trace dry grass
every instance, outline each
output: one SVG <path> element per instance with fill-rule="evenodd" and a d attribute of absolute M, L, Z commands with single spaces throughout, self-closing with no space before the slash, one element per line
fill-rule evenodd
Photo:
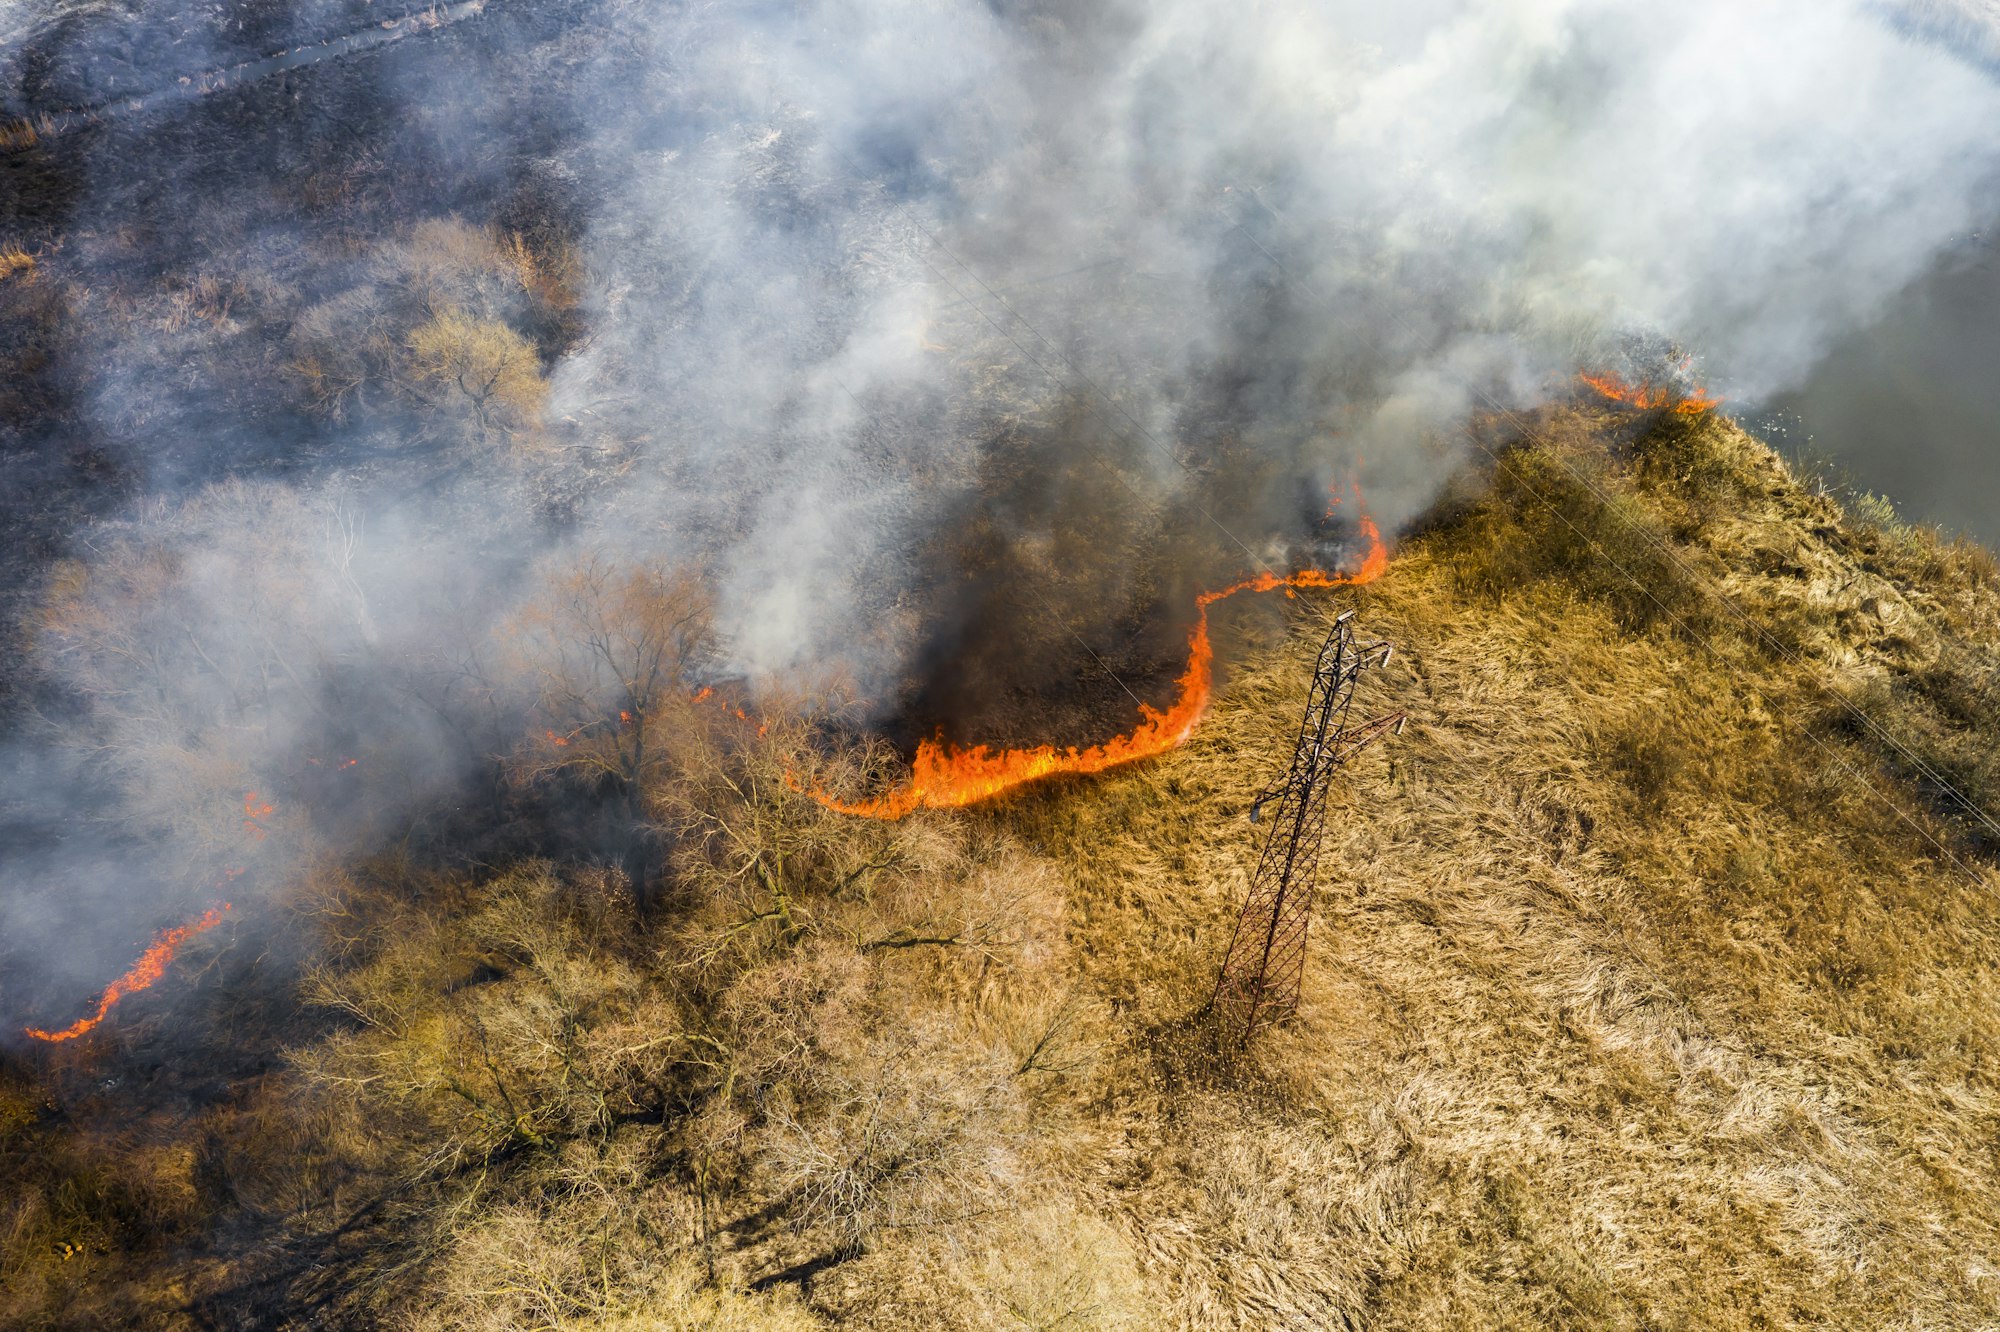
<path fill-rule="evenodd" d="M 1240 1086 L 1188 1074 L 1170 1034 L 1211 975 L 1253 852 L 1242 803 L 1282 759 L 1325 612 L 1307 615 L 1281 651 L 1240 675 L 1196 742 L 1155 766 L 1018 804 L 1004 820 L 1066 861 L 1089 980 L 1125 1017 L 1103 1177 L 1133 1181 L 1101 1195 L 1138 1247 L 1161 1323 L 1189 1327 L 1983 1327 L 2000 1317 L 2000 1188 L 1992 1145 L 2000 1111 L 1991 1080 L 2000 1027 L 1988 1002 L 2000 958 L 1989 866 L 1965 875 L 1890 810 L 1886 796 L 1947 844 L 1955 834 L 1865 746 L 1828 724 L 1824 690 L 1896 645 L 1841 629 L 1867 535 L 1798 521 L 1813 506 L 1760 448 L 1716 423 L 1670 445 L 1702 452 L 1716 476 L 1608 469 L 1598 477 L 1653 535 L 1689 533 L 1688 566 L 1719 569 L 1745 601 L 1790 601 L 1825 631 L 1790 655 L 1740 630 L 1599 510 L 1580 523 L 1592 546 L 1513 485 L 1402 552 L 1385 582 L 1359 600 L 1363 625 L 1402 649 L 1369 706 L 1409 709 L 1418 725 L 1355 763 L 1335 829 L 1300 1021 L 1268 1042 Z M 1959 633 L 1991 616 L 1991 579 L 1983 584 L 1902 582 L 1909 617 L 1897 644 Z M 1765 588 L 1739 564 L 1760 536 L 1807 546 L 1818 575 Z M 1600 547 L 1649 565 L 1675 617 L 1637 612 L 1629 588 L 1604 577 Z M 1547 455 L 1511 459 L 1555 508 L 1584 504 Z M 1687 501 L 1720 483 L 1733 493 L 1706 521 L 1690 520 Z"/>
<path fill-rule="evenodd" d="M 0 283 L 18 277 L 23 281 L 33 281 L 38 263 L 36 256 L 12 242 L 0 242 Z"/>
<path fill-rule="evenodd" d="M 1984 680 L 2000 609 L 1992 559 L 1872 512 L 1846 515 L 1724 422 L 1564 416 L 1405 547 L 1380 585 L 1328 601 L 1235 610 L 1217 629 L 1234 672 L 1198 737 L 1174 755 L 1093 780 L 1049 784 L 996 807 L 879 825 L 831 817 L 781 780 L 788 725 L 760 743 L 691 725 L 648 797 L 674 835 L 674 879 L 647 929 L 612 875 L 527 865 L 480 880 L 386 866 L 323 886 L 314 902 L 326 958 L 306 997 L 342 1021 L 234 1124 L 228 1196 L 335 1255 L 286 1289 L 297 1323 L 445 1328 L 1990 1328 L 2000 1321 L 1995 875 L 1968 820 L 1916 763 L 1957 756 L 1975 777 L 1996 736 Z M 1359 757 L 1341 784 L 1300 1015 L 1243 1058 L 1219 1057 L 1197 1022 L 1257 847 L 1244 807 L 1286 756 L 1326 618 L 1346 605 L 1400 649 L 1362 706 L 1410 711 L 1415 725 Z M 149 1269 L 77 1183 L 105 1176 L 75 1155 L 7 1212 L 8 1287 L 46 1312 L 79 1287 L 51 1240 L 96 1224 L 93 1279 L 139 1285 Z M 205 1171 L 161 1143 L 113 1160 L 157 1163 L 145 1206 L 166 1217 L 220 1209 Z M 181 1273 L 181 1309 L 215 1308 L 241 1257 Z M 1847 697 L 1876 704 L 1893 745 L 1843 712 Z M 134 1325 L 191 1326 L 157 1297 Z M 1706 590 L 1720 583 L 1752 615 L 1740 622 Z M 0 1131 L 54 1140 L 20 1111 Z M 1645 574 L 1642 596 L 1606 562 Z"/>

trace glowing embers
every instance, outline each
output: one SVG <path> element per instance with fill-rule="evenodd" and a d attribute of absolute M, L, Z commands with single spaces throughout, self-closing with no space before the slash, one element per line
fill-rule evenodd
<path fill-rule="evenodd" d="M 225 903 L 206 912 L 198 919 L 186 925 L 160 931 L 135 964 L 107 987 L 99 999 L 95 1013 L 59 1031 L 48 1031 L 31 1027 L 24 1029 L 27 1035 L 46 1042 L 62 1042 L 81 1036 L 95 1028 L 121 999 L 130 994 L 148 988 L 162 978 L 183 943 L 220 923 L 231 904 Z"/>
<path fill-rule="evenodd" d="M 1213 652 L 1208 626 L 1208 607 L 1237 593 L 1353 586 L 1374 582 L 1387 570 L 1388 554 L 1375 522 L 1365 517 L 1358 523 L 1369 548 L 1358 571 L 1344 576 L 1313 569 L 1287 576 L 1268 573 L 1197 597 L 1198 620 L 1190 635 L 1188 665 L 1178 680 L 1176 700 L 1164 710 L 1141 704 L 1142 720 L 1132 732 L 1086 748 L 1045 745 L 1023 749 L 959 748 L 936 739 L 919 743 L 909 780 L 875 797 L 849 802 L 814 788 L 809 794 L 823 805 L 844 814 L 894 821 L 923 808 L 956 808 L 990 799 L 1028 782 L 1059 774 L 1090 774 L 1169 751 L 1187 740 L 1204 713 L 1211 697 Z"/>
<path fill-rule="evenodd" d="M 264 841 L 268 833 L 262 820 L 274 812 L 274 806 L 255 792 L 246 792 L 243 799 L 243 828 L 245 835 L 253 841 Z"/>
<path fill-rule="evenodd" d="M 1691 389 L 1685 392 L 1648 382 L 1633 385 L 1614 374 L 1608 372 L 1598 375 L 1583 373 L 1578 378 L 1607 399 L 1642 410 L 1667 409 L 1678 415 L 1698 415 L 1713 411 L 1721 406 L 1722 400 L 1711 396 L 1699 389 Z"/>
<path fill-rule="evenodd" d="M 703 686 L 693 697 L 693 702 L 700 703 L 713 700 L 725 712 L 733 714 L 739 721 L 750 722 L 752 719 L 744 709 L 718 695 L 713 687 Z M 761 738 L 768 734 L 769 726 L 768 722 L 758 722 L 755 733 Z"/>

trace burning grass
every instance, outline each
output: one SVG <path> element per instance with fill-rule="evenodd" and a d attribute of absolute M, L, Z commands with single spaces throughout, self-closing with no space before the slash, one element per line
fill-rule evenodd
<path fill-rule="evenodd" d="M 1991 869 L 1966 878 L 1860 783 L 1920 811 L 1918 793 L 1885 777 L 1876 754 L 1823 730 L 1821 681 L 1885 667 L 1908 648 L 1853 619 L 1792 662 L 1710 614 L 1699 638 L 1658 617 L 1635 617 L 1618 586 L 1577 575 L 1576 536 L 1521 486 L 1504 484 L 1400 553 L 1393 575 L 1361 603 L 1368 628 L 1404 645 L 1378 706 L 1409 709 L 1415 723 L 1402 740 L 1359 759 L 1334 832 L 1302 1019 L 1258 1054 L 1247 1086 L 1220 1083 L 1164 1046 L 1135 1047 L 1107 1116 L 1133 1134 L 1120 1158 L 1145 1178 L 1120 1201 L 1172 1326 L 1882 1326 L 1904 1321 L 1978 1327 L 1994 1315 L 1995 1169 L 1981 1142 L 1996 1121 L 1982 1078 L 2000 1029 L 1971 997 L 1992 982 Z M 1176 1032 L 1236 909 L 1253 839 L 1240 817 L 1245 778 L 1281 763 L 1313 639 L 1308 631 L 1243 680 L 1187 750 L 1090 798 L 1054 799 L 1009 820 L 1017 836 L 1062 849 L 1089 932 L 1091 981 L 1138 1031 Z M 1855 534 L 1794 486 L 1762 450 L 1717 421 L 1695 443 L 1726 462 L 1747 497 L 1681 558 L 1721 577 L 1760 619 L 1801 602 L 1836 625 L 1850 606 Z M 1928 579 L 1915 559 L 1891 574 L 1938 634 L 1978 632 L 1992 608 L 1992 585 Z M 1663 534 L 1676 496 L 1607 470 L 1596 481 Z M 1751 572 L 1770 541 L 1793 543 L 1804 574 Z M 1533 479 L 1553 462 L 1531 450 L 1509 461 Z M 1917 814 L 1948 845 L 1954 834 L 1930 813 Z"/>
<path fill-rule="evenodd" d="M 1241 665 L 1185 745 L 1080 782 L 1025 786 L 1005 802 L 884 822 L 839 817 L 785 781 L 805 730 L 778 710 L 763 733 L 690 705 L 641 783 L 673 854 L 665 889 L 642 921 L 616 874 L 540 863 L 451 872 L 391 860 L 327 875 L 300 899 L 322 948 L 285 1066 L 234 1103 L 124 1133 L 56 1067 L 5 1070 L 7 1290 L 35 1325 L 196 1327 L 230 1310 L 273 1326 L 558 1327 L 1987 1327 L 2000 1317 L 1997 1056 L 1995 878 L 1966 822 L 1910 758 L 1989 753 L 1998 739 L 1984 684 L 2000 611 L 1993 561 L 1976 549 L 1844 514 L 1717 415 L 1556 415 L 1491 478 L 1471 477 L 1372 586 L 1302 593 L 1283 632 L 1233 625 L 1219 648 Z M 1400 651 L 1367 685 L 1372 710 L 1407 709 L 1414 725 L 1356 759 L 1338 795 L 1300 1016 L 1243 1059 L 1217 1058 L 1196 1025 L 1256 849 L 1245 803 L 1285 760 L 1325 617 L 1346 606 Z M 1841 697 L 1864 699 L 1891 739 L 1842 720 Z M 1718 583 L 1751 615 L 1739 622 L 1711 597 Z"/>
<path fill-rule="evenodd" d="M 36 1040 L 53 1043 L 76 1039 L 96 1028 L 119 1001 L 127 995 L 151 987 L 163 977 L 179 949 L 186 941 L 219 925 L 230 905 L 210 909 L 190 924 L 161 930 L 134 965 L 112 982 L 101 994 L 94 1012 L 57 1031 L 28 1026 L 24 1033 Z"/>
<path fill-rule="evenodd" d="M 808 793 L 825 807 L 847 815 L 893 821 L 920 810 L 958 808 L 994 799 L 1034 781 L 1056 775 L 1092 775 L 1170 751 L 1186 742 L 1207 710 L 1212 696 L 1214 651 L 1209 626 L 1209 607 L 1243 592 L 1283 591 L 1291 598 L 1301 590 L 1328 590 L 1366 585 L 1381 577 L 1388 567 L 1388 553 L 1375 522 L 1363 516 L 1358 527 L 1367 546 L 1357 571 L 1342 576 L 1312 569 L 1283 577 L 1269 572 L 1196 597 L 1197 621 L 1189 637 L 1187 666 L 1176 682 L 1176 699 L 1164 710 L 1141 704 L 1142 722 L 1132 731 L 1098 745 L 994 750 L 982 745 L 963 750 L 936 739 L 919 743 L 909 779 L 880 795 L 847 802 L 814 787 Z"/>
<path fill-rule="evenodd" d="M 1710 396 L 1698 388 L 1684 389 L 1674 385 L 1645 382 L 1633 385 L 1611 372 L 1595 374 L 1581 374 L 1581 381 L 1607 400 L 1643 411 L 1664 410 L 1682 416 L 1699 416 L 1713 411 L 1721 405 L 1721 400 Z"/>

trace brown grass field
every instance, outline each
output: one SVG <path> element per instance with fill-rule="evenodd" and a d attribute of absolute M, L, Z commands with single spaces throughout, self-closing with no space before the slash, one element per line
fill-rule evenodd
<path fill-rule="evenodd" d="M 671 891 L 643 930 L 603 874 L 533 863 L 455 878 L 394 862 L 328 868 L 299 896 L 295 926 L 322 941 L 298 1001 L 329 1019 L 233 1101 L 190 1121 L 32 1112 L 49 1067 L 9 1069 L 0 1229 L 0 1319 L 19 1327 L 1370 1329 L 1992 1328 L 2000 1325 L 2000 944 L 1991 843 L 1943 786 L 1993 807 L 2000 582 L 1987 552 L 1900 524 L 1880 500 L 1836 501 L 1720 417 L 1556 409 L 1458 482 L 1372 588 L 1231 610 L 1216 623 L 1225 677 L 1212 715 L 1181 751 L 1098 778 L 1047 784 L 990 807 L 884 825 L 840 819 L 802 799 L 778 777 L 798 733 L 783 726 L 746 758 L 690 728 L 677 769 L 648 798 L 678 836 Z M 1286 758 L 1325 624 L 1345 606 L 1398 654 L 1363 684 L 1359 710 L 1408 709 L 1413 724 L 1358 757 L 1337 787 L 1300 1015 L 1236 1058 L 1200 1020 L 1258 845 L 1245 806 Z"/>

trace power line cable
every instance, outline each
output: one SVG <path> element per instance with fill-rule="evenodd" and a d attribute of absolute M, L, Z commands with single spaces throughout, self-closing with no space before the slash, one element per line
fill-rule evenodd
<path fill-rule="evenodd" d="M 1109 675 L 1143 712 L 1148 707 L 1105 660 L 1055 610 L 1039 591 L 1030 585 L 1030 589 L 1050 617 L 1056 620 L 1105 672 Z"/>

